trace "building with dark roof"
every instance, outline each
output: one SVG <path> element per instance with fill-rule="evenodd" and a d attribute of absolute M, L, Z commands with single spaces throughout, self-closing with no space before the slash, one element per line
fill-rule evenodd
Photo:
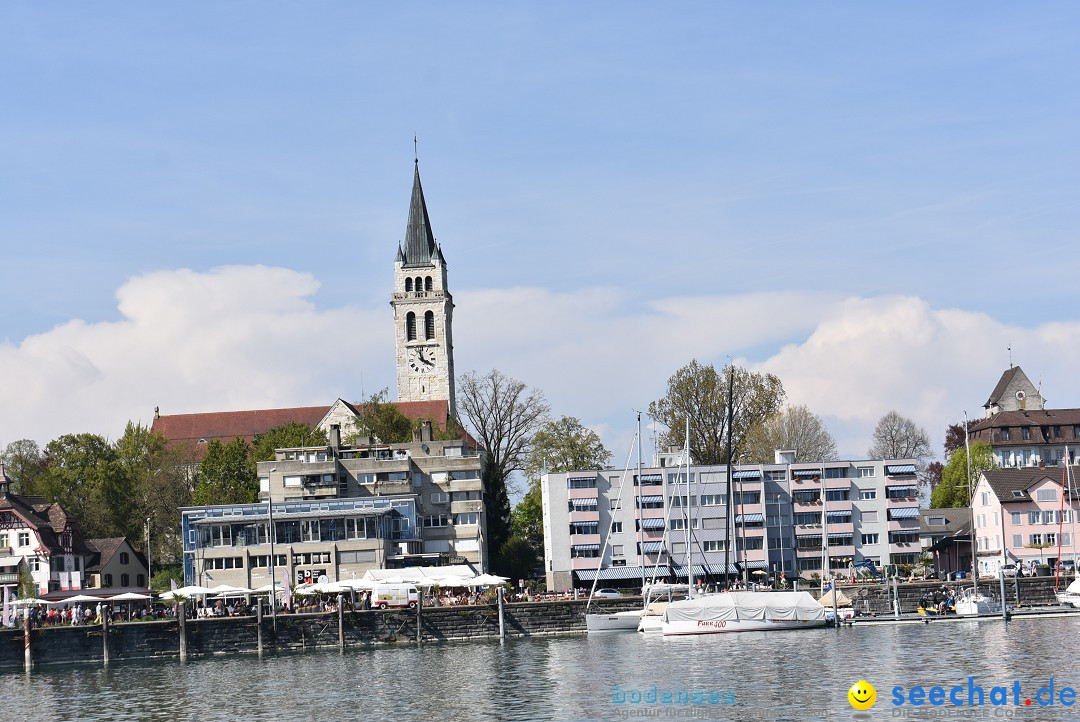
<path fill-rule="evenodd" d="M 968 425 L 971 441 L 982 441 L 991 446 L 997 465 L 1004 467 L 1026 467 L 1059 466 L 1065 463 L 1076 464 L 1080 459 L 1080 409 L 1047 409 L 1040 388 L 1034 386 L 1019 366 L 1007 369 L 984 405 L 985 418 Z"/>
<path fill-rule="evenodd" d="M 971 508 L 932 508 L 920 510 L 920 538 L 923 554 L 930 554 L 934 560 L 934 569 L 940 575 L 962 572 L 968 574 L 972 568 L 972 539 Z"/>
<path fill-rule="evenodd" d="M 976 541 L 976 556 L 980 575 L 995 575 L 1003 564 L 1052 565 L 1061 559 L 1073 559 L 1077 553 L 1076 516 L 1080 508 L 1080 497 L 1077 493 L 1074 480 L 1078 469 L 1074 467 L 1054 468 L 1002 468 L 983 471 L 971 499 Z"/>
<path fill-rule="evenodd" d="M 86 562 L 86 569 L 89 581 L 88 587 L 93 588 L 134 587 L 144 589 L 148 589 L 148 561 L 141 551 L 135 549 L 126 537 L 87 540 L 86 544 L 91 553 Z"/>

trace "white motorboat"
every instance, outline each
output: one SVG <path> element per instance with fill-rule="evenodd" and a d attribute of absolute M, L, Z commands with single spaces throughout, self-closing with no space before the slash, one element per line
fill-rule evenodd
<path fill-rule="evenodd" d="M 825 608 L 807 592 L 755 592 L 743 591 L 708 595 L 670 603 L 663 618 L 662 631 L 665 636 L 676 635 L 708 634 L 747 631 L 768 631 L 790 629 L 804 629 L 826 626 Z"/>
<path fill-rule="evenodd" d="M 636 631 L 642 617 L 642 610 L 636 610 L 608 613 L 586 613 L 586 624 L 588 633 Z"/>
<path fill-rule="evenodd" d="M 991 597 L 973 588 L 965 588 L 962 592 L 960 597 L 954 604 L 955 610 L 958 615 L 993 614 L 1000 612 L 1001 608 L 1000 604 Z"/>
<path fill-rule="evenodd" d="M 1059 604 L 1076 607 L 1080 607 L 1080 577 L 1071 583 L 1065 590 L 1055 593 Z"/>

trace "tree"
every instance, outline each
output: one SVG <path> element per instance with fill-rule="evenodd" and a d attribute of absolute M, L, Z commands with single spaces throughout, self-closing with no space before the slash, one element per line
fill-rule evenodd
<path fill-rule="evenodd" d="M 527 579 L 538 565 L 538 557 L 534 548 L 528 541 L 520 537 L 514 536 L 506 541 L 499 550 L 498 558 L 501 562 L 500 572 L 512 579 Z"/>
<path fill-rule="evenodd" d="M 968 476 L 967 451 L 963 448 L 956 450 L 950 458 L 942 473 L 942 480 L 933 490 L 931 496 L 931 506 L 937 508 L 959 508 L 969 506 L 970 495 L 976 484 L 981 473 L 996 466 L 991 447 L 983 441 L 976 441 L 971 444 L 970 485 Z"/>
<path fill-rule="evenodd" d="M 240 437 L 236 437 L 226 445 L 214 439 L 208 443 L 206 455 L 200 464 L 192 500 L 195 505 L 245 504 L 258 501 L 258 481 L 250 463 L 250 450 L 246 441 Z"/>
<path fill-rule="evenodd" d="M 944 466 L 941 462 L 935 461 L 926 465 L 920 475 L 920 483 L 932 492 L 941 483 L 944 470 Z"/>
<path fill-rule="evenodd" d="M 27 439 L 12 442 L 8 445 L 2 455 L 5 472 L 11 481 L 11 489 L 12 493 L 30 495 L 39 493 L 37 485 L 38 481 L 47 468 L 46 458 L 35 441 Z"/>
<path fill-rule="evenodd" d="M 291 422 L 286 425 L 275 427 L 263 433 L 254 435 L 250 454 L 250 458 L 253 470 L 257 472 L 256 464 L 260 461 L 271 461 L 275 459 L 275 450 L 282 448 L 293 448 L 307 446 L 325 446 L 328 442 L 326 434 L 322 429 L 313 429 L 305 424 L 298 422 Z"/>
<path fill-rule="evenodd" d="M 790 407 L 766 420 L 763 424 L 755 425 L 749 433 L 743 458 L 751 463 L 774 463 L 776 450 L 792 450 L 796 452 L 796 461 L 833 461 L 838 455 L 836 443 L 823 421 L 806 406 L 799 405 Z"/>
<path fill-rule="evenodd" d="M 116 449 L 101 436 L 86 433 L 64 435 L 49 443 L 45 449 L 50 463 L 38 481 L 38 491 L 50 501 L 58 503 L 78 520 L 86 537 L 93 538 L 124 536 L 136 538 L 141 525 L 136 513 L 135 495 L 131 478 L 118 456 Z"/>
<path fill-rule="evenodd" d="M 510 533 L 510 507 L 507 486 L 511 473 L 522 469 L 527 458 L 533 436 L 547 417 L 549 407 L 542 392 L 536 389 L 528 389 L 524 383 L 506 376 L 496 369 L 482 375 L 473 372 L 463 375 L 458 382 L 460 405 L 486 455 L 483 476 L 489 549 L 501 551 Z M 495 565 L 501 563 L 496 552 Z"/>
<path fill-rule="evenodd" d="M 21 599 L 28 599 L 38 597 L 40 593 L 37 584 L 34 580 L 32 575 L 26 558 L 23 558 L 19 564 L 17 569 L 18 577 L 17 596 Z"/>
<path fill-rule="evenodd" d="M 931 455 L 929 435 L 913 421 L 893 410 L 884 415 L 879 421 L 873 433 L 873 444 L 867 453 L 869 459 L 914 459 L 920 467 Z"/>
<path fill-rule="evenodd" d="M 966 436 L 966 431 L 963 423 L 955 423 L 949 425 L 946 430 L 944 445 L 944 458 L 949 459 L 955 451 L 965 446 Z"/>
<path fill-rule="evenodd" d="M 357 427 L 358 431 L 357 436 L 372 436 L 382 443 L 410 442 L 415 422 L 403 415 L 396 405 L 388 401 L 389 391 L 384 388 L 358 405 Z"/>
<path fill-rule="evenodd" d="M 581 424 L 579 418 L 564 416 L 559 419 L 546 421 L 534 434 L 522 471 L 529 480 L 538 479 L 541 474 L 574 471 L 597 470 L 604 469 L 612 455 L 604 446 L 597 434 Z"/>
<path fill-rule="evenodd" d="M 728 363 L 720 374 L 712 365 L 703 366 L 695 359 L 669 377 L 666 396 L 649 404 L 648 415 L 669 428 L 663 439 L 667 445 L 680 446 L 685 444 L 685 419 L 690 418 L 690 455 L 697 464 L 721 464 L 727 461 L 727 419 L 728 385 L 732 381 L 732 417 L 731 442 L 733 459 L 739 459 L 749 432 L 754 425 L 778 413 L 786 396 L 781 381 L 774 375 L 751 372 Z"/>
<path fill-rule="evenodd" d="M 542 552 L 544 539 L 543 526 L 542 493 L 539 480 L 535 479 L 529 482 L 529 489 L 520 502 L 515 506 L 511 515 L 511 536 L 525 539 L 534 549 L 538 553 Z"/>

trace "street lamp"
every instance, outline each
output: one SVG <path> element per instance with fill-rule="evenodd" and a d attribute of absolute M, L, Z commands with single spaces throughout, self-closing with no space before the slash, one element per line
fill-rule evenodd
<path fill-rule="evenodd" d="M 268 506 L 268 513 L 270 532 L 269 536 L 270 544 L 270 554 L 269 561 L 271 586 L 270 593 L 272 626 L 276 635 L 276 569 L 275 544 L 276 530 L 273 518 L 272 501 L 272 492 L 271 477 L 268 475 L 267 484 Z M 270 475 L 277 471 L 276 467 L 270 469 Z"/>

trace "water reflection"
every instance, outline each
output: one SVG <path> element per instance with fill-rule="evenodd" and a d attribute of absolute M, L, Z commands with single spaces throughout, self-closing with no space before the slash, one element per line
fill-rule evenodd
<path fill-rule="evenodd" d="M 184 664 L 165 661 L 43 669 L 28 677 L 17 673 L 3 677 L 8 718 L 48 718 L 102 720 L 145 718 L 260 720 L 362 718 L 537 720 L 612 719 L 622 707 L 612 703 L 612 690 L 733 690 L 735 705 L 709 705 L 719 719 L 852 719 L 845 692 L 860 677 L 872 682 L 879 692 L 874 718 L 888 717 L 892 687 L 966 685 L 970 675 L 986 688 L 1018 679 L 1030 695 L 1054 677 L 1059 685 L 1080 685 L 1070 641 L 1080 630 L 1078 619 L 1042 619 L 997 623 L 947 623 L 668 638 L 627 634 L 426 645 L 376 649 L 201 658 Z"/>

